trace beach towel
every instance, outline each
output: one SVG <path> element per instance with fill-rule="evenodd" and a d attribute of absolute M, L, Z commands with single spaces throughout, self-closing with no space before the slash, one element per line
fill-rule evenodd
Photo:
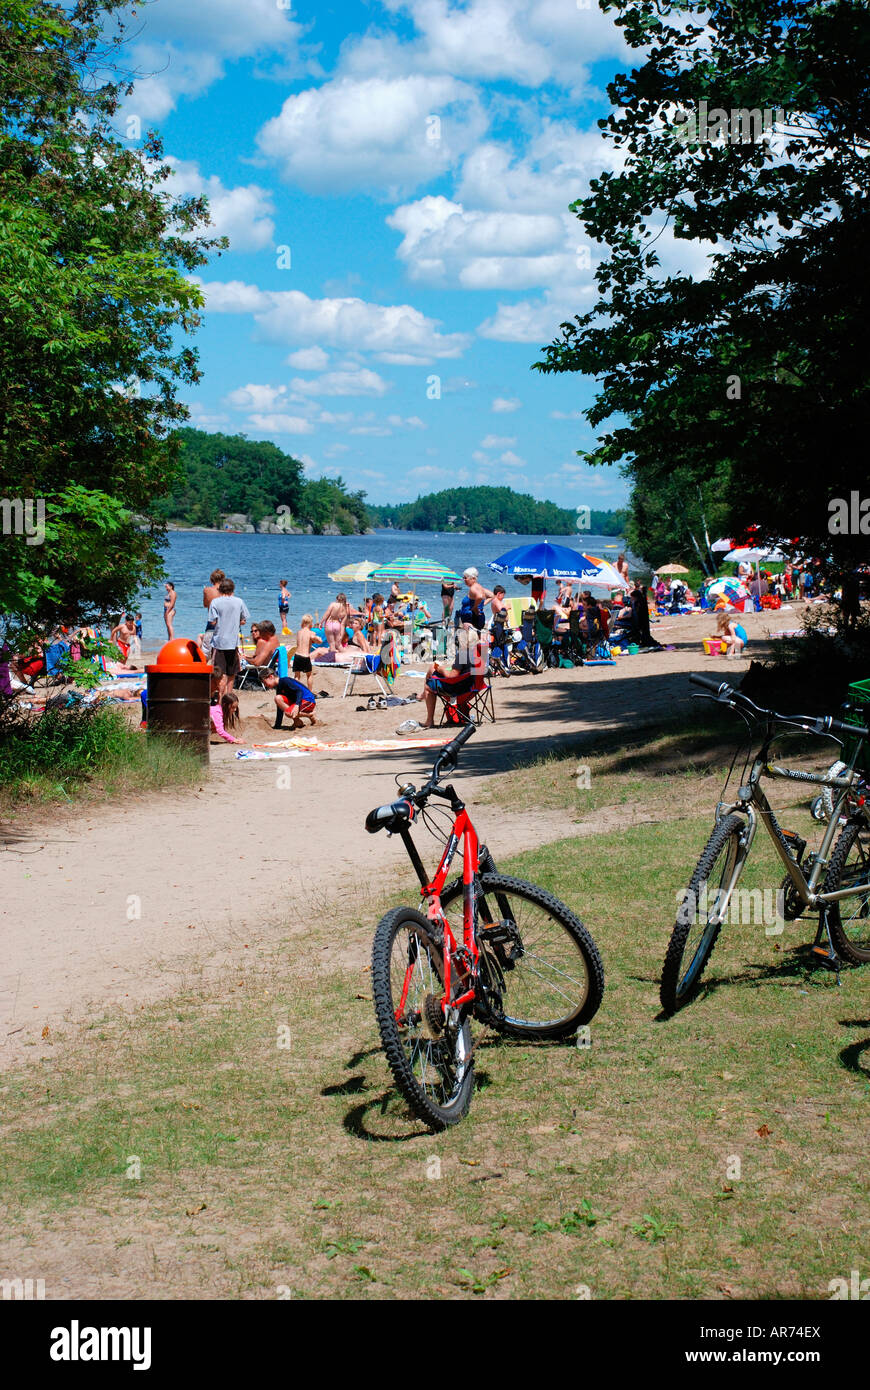
<path fill-rule="evenodd" d="M 292 750 L 280 752 L 265 751 L 258 746 L 252 749 L 240 749 L 236 751 L 235 758 L 241 760 L 254 760 L 283 759 L 309 756 L 306 752 L 299 750 Z"/>
<path fill-rule="evenodd" d="M 426 739 L 403 739 L 399 738 L 387 739 L 322 741 L 316 737 L 299 736 L 281 741 L 253 745 L 257 748 L 298 747 L 306 751 L 389 751 L 412 748 L 440 748 L 450 741 L 452 734 L 446 738 Z"/>

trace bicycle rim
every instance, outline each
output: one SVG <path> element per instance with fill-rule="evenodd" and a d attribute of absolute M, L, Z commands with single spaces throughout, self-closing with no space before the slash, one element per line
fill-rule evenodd
<path fill-rule="evenodd" d="M 567 906 L 537 886 L 502 875 L 483 874 L 479 880 L 478 913 L 478 944 L 489 959 L 489 975 L 501 997 L 492 1022 L 497 1029 L 527 1037 L 563 1037 L 571 1034 L 594 1015 L 600 1004 L 604 987 L 603 965 L 590 934 Z M 442 899 L 445 908 L 462 887 L 457 882 Z"/>
<path fill-rule="evenodd" d="M 739 834 L 735 831 L 724 840 L 709 868 L 695 886 L 694 916 L 685 939 L 676 987 L 676 1001 L 681 1002 L 694 993 L 723 923 L 722 913 L 727 910 L 726 895 L 739 852 Z"/>
<path fill-rule="evenodd" d="M 835 947 L 853 963 L 863 963 L 870 960 L 870 889 L 864 893 L 838 900 L 828 906 L 830 928 Z M 866 832 L 853 825 L 844 830 L 841 840 L 835 848 L 825 889 L 829 891 L 840 890 L 866 883 L 870 877 L 870 841 Z"/>
<path fill-rule="evenodd" d="M 383 919 L 376 934 L 372 965 L 374 1002 L 385 1052 L 399 1090 L 419 1117 L 439 1127 L 454 1122 L 467 1110 L 472 1078 L 472 1052 L 468 1022 L 442 1029 L 437 1037 L 425 1010 L 443 997 L 441 954 L 431 937 L 425 919 L 410 910 L 397 910 Z"/>

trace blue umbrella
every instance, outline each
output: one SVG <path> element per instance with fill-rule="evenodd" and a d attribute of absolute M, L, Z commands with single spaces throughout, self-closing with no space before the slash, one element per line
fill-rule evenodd
<path fill-rule="evenodd" d="M 590 578 L 601 567 L 593 563 L 578 551 L 564 546 L 554 545 L 547 540 L 515 548 L 488 564 L 489 568 L 499 573 L 514 576 L 542 576 L 558 579 Z"/>

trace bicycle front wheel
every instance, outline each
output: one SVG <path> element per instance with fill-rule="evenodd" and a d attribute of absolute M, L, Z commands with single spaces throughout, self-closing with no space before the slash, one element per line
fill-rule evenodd
<path fill-rule="evenodd" d="M 604 990 L 604 971 L 599 952 L 588 930 L 566 905 L 542 888 L 519 879 L 496 873 L 478 877 L 478 941 L 484 1010 L 478 1015 L 497 1031 L 522 1039 L 551 1039 L 569 1037 L 594 1016 L 600 1006 Z M 462 894 L 462 880 L 455 880 L 441 897 L 444 910 Z"/>
<path fill-rule="evenodd" d="M 727 906 L 725 899 L 741 852 L 741 838 L 745 824 L 736 814 L 719 821 L 710 836 L 685 893 L 671 937 L 663 968 L 660 989 L 661 1006 L 668 1015 L 674 1013 L 688 1001 L 696 991 L 705 968 L 711 956 L 722 925 L 721 913 Z"/>
<path fill-rule="evenodd" d="M 833 946 L 838 955 L 853 964 L 862 964 L 870 961 L 870 887 L 867 891 L 827 904 L 827 920 Z M 844 827 L 835 845 L 823 886 L 823 892 L 834 892 L 853 886 L 867 884 L 870 879 L 870 840 L 866 827 L 851 822 Z"/>
<path fill-rule="evenodd" d="M 442 1130 L 458 1122 L 468 1112 L 473 1082 L 473 1067 L 470 1025 L 467 1018 L 458 1025 L 444 1024 L 439 1006 L 443 995 L 443 957 L 429 921 L 411 908 L 397 908 L 387 913 L 377 926 L 372 951 L 372 994 L 382 1043 L 396 1086 L 415 1115 L 434 1130 Z"/>

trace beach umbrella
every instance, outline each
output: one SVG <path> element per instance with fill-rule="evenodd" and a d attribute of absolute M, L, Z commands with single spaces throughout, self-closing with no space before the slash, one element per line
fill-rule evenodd
<path fill-rule="evenodd" d="M 742 562 L 757 563 L 761 560 L 766 560 L 775 563 L 782 562 L 787 558 L 778 548 L 742 547 L 737 547 L 724 556 L 725 562 Z"/>
<path fill-rule="evenodd" d="M 745 598 L 745 592 L 737 578 L 730 576 L 713 582 L 707 590 L 707 597 L 708 601 L 722 600 L 731 606 L 735 606 Z"/>
<path fill-rule="evenodd" d="M 461 576 L 448 568 L 432 560 L 414 555 L 409 557 L 400 557 L 386 564 L 378 566 L 369 576 L 375 583 L 396 581 L 412 584 L 421 582 L 426 583 L 450 583 L 461 582 Z"/>
<path fill-rule="evenodd" d="M 726 562 L 755 564 L 756 578 L 759 579 L 759 560 L 766 560 L 776 563 L 784 561 L 786 557 L 782 552 L 775 548 L 749 547 L 737 547 L 724 556 Z"/>
<path fill-rule="evenodd" d="M 348 564 L 333 573 L 329 573 L 328 577 L 333 581 L 340 584 L 351 583 L 366 583 L 371 575 L 378 567 L 375 562 L 362 561 Z"/>
<path fill-rule="evenodd" d="M 680 564 L 673 563 L 663 566 L 659 566 L 656 571 L 660 575 L 669 575 L 673 576 L 681 574 L 688 574 L 689 570 Z"/>
<path fill-rule="evenodd" d="M 733 540 L 725 538 L 721 538 L 712 543 L 711 550 L 714 552 L 729 551 L 733 548 L 734 544 Z"/>
<path fill-rule="evenodd" d="M 487 565 L 494 572 L 514 577 L 529 576 L 540 576 L 558 579 L 590 579 L 600 566 L 578 551 L 564 546 L 554 545 L 547 540 L 514 548 Z"/>
<path fill-rule="evenodd" d="M 596 572 L 586 577 L 586 583 L 589 588 L 624 589 L 630 587 L 630 584 L 608 560 L 583 553 L 583 558 L 588 561 L 596 567 Z"/>

